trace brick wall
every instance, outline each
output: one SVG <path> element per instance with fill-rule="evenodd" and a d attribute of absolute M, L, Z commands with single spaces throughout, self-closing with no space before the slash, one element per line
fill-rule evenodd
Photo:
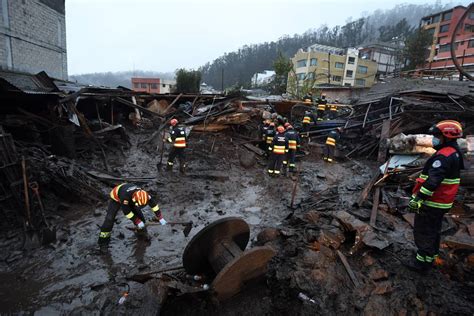
<path fill-rule="evenodd" d="M 59 12 L 57 7 L 53 8 L 45 4 L 39 0 L 0 0 L 0 8 L 5 8 L 5 1 L 8 8 L 8 22 L 4 21 L 5 14 L 3 9 L 0 9 L 0 30 L 0 67 L 4 68 L 8 68 L 6 39 L 11 39 L 11 57 L 14 70 L 35 73 L 42 71 L 46 71 L 50 76 L 67 80 L 66 26 L 65 28 L 65 15 Z"/>

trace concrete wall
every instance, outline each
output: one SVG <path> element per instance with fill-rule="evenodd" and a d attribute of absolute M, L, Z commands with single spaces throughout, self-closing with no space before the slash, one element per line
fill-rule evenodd
<path fill-rule="evenodd" d="M 67 70 L 66 31 L 64 8 L 64 0 L 0 0 L 0 68 L 31 73 L 45 71 L 52 77 L 63 79 L 68 79 Z"/>

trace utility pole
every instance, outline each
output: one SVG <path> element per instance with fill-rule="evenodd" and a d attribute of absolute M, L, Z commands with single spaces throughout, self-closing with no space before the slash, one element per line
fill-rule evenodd
<path fill-rule="evenodd" d="M 221 77 L 221 93 L 224 93 L 224 68 L 222 68 Z"/>
<path fill-rule="evenodd" d="M 329 51 L 328 56 L 328 84 L 331 84 L 331 74 L 330 70 L 331 64 L 331 60 L 330 58 L 331 54 Z"/>

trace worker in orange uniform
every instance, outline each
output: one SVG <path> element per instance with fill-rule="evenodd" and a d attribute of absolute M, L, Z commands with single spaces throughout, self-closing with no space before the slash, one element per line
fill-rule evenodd
<path fill-rule="evenodd" d="M 337 141 L 339 141 L 339 140 L 341 136 L 342 130 L 341 126 L 336 129 L 331 131 L 328 135 L 327 140 L 326 138 L 325 149 L 323 155 L 323 160 L 331 163 L 334 162 L 334 158 Z"/>
<path fill-rule="evenodd" d="M 121 208 L 125 216 L 129 219 L 136 225 L 137 233 L 137 237 L 149 238 L 145 226 L 145 219 L 141 210 L 145 206 L 150 206 L 157 220 L 163 225 L 167 224 L 161 213 L 160 209 L 156 201 L 145 191 L 133 184 L 123 183 L 113 188 L 113 189 L 110 193 L 110 198 L 106 215 L 100 233 L 98 242 L 101 247 L 109 244 L 111 237 L 111 233 L 117 212 Z"/>
<path fill-rule="evenodd" d="M 464 165 L 463 156 L 457 142 L 458 138 L 462 137 L 463 131 L 460 123 L 453 120 L 446 120 L 438 123 L 430 128 L 429 133 L 433 135 L 433 147 L 436 151 L 427 161 L 421 173 L 416 181 L 409 204 L 409 209 L 415 213 L 414 226 L 414 240 L 418 250 L 412 262 L 404 262 L 409 268 L 418 272 L 425 273 L 431 269 L 438 256 L 443 216 L 451 209 L 460 185 L 460 175 Z"/>
<path fill-rule="evenodd" d="M 186 166 L 185 158 L 186 138 L 186 132 L 184 127 L 178 126 L 178 120 L 173 118 L 170 122 L 170 134 L 169 132 L 168 142 L 174 144 L 170 151 L 168 157 L 167 166 L 167 170 L 171 171 L 173 167 L 175 158 L 178 158 L 180 165 L 180 172 L 184 174 Z"/>
<path fill-rule="evenodd" d="M 286 170 L 288 165 L 289 172 L 294 174 L 296 166 L 295 164 L 296 158 L 296 153 L 300 146 L 300 138 L 298 133 L 291 124 L 288 123 L 284 125 L 286 129 L 285 136 L 288 142 L 288 151 L 286 155 L 286 159 L 283 162 L 283 171 L 286 175 Z"/>
<path fill-rule="evenodd" d="M 272 176 L 281 174 L 281 169 L 283 161 L 288 150 L 288 141 L 285 135 L 285 128 L 282 126 L 278 126 L 276 135 L 274 137 L 271 146 L 268 148 L 271 153 L 268 166 L 268 173 Z"/>

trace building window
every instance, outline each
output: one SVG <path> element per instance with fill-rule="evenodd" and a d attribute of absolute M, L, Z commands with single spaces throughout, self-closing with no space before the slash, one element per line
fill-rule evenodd
<path fill-rule="evenodd" d="M 315 73 L 311 72 L 307 74 L 307 79 L 312 80 L 314 79 L 314 74 Z"/>
<path fill-rule="evenodd" d="M 311 58 L 310 61 L 310 66 L 317 66 L 317 59 L 315 58 Z"/>
<path fill-rule="evenodd" d="M 346 73 L 346 77 L 352 78 L 353 74 L 353 71 L 351 70 L 347 70 Z"/>
<path fill-rule="evenodd" d="M 473 48 L 474 46 L 474 40 L 469 40 L 468 47 L 469 48 Z"/>
<path fill-rule="evenodd" d="M 474 12 L 470 12 L 469 15 L 469 17 L 468 17 L 470 20 L 474 20 Z"/>
<path fill-rule="evenodd" d="M 304 80 L 306 76 L 305 73 L 298 73 L 297 76 L 297 80 L 300 81 Z"/>
<path fill-rule="evenodd" d="M 306 60 L 298 60 L 297 63 L 297 68 L 306 67 Z"/>
<path fill-rule="evenodd" d="M 466 32 L 472 32 L 470 33 L 474 32 L 474 25 L 468 24 L 466 22 L 464 29 Z"/>
<path fill-rule="evenodd" d="M 348 64 L 355 64 L 355 57 L 349 57 L 348 60 Z"/>
<path fill-rule="evenodd" d="M 151 85 L 150 83 L 151 89 L 158 89 L 158 84 L 154 83 L 152 83 Z"/>
<path fill-rule="evenodd" d="M 452 12 L 452 11 L 448 12 L 447 12 L 443 14 L 443 16 L 442 21 L 446 21 L 451 20 Z"/>
<path fill-rule="evenodd" d="M 446 44 L 444 45 L 440 45 L 439 48 L 439 53 L 446 52 L 450 51 L 450 44 Z"/>
<path fill-rule="evenodd" d="M 344 86 L 350 87 L 352 85 L 349 83 L 345 83 Z"/>
<path fill-rule="evenodd" d="M 364 66 L 358 66 L 357 72 L 361 74 L 367 74 L 368 70 L 368 67 Z"/>
<path fill-rule="evenodd" d="M 162 84 L 162 87 L 165 88 L 166 88 L 166 84 Z"/>
<path fill-rule="evenodd" d="M 449 31 L 449 24 L 447 24 L 440 26 L 439 34 L 440 33 L 444 33 Z"/>
<path fill-rule="evenodd" d="M 147 84 L 145 83 L 141 83 L 141 88 L 143 89 L 147 89 Z"/>
<path fill-rule="evenodd" d="M 436 23 L 440 21 L 440 15 L 436 15 L 432 17 L 432 23 Z"/>
<path fill-rule="evenodd" d="M 335 64 L 335 68 L 343 69 L 344 68 L 344 64 L 340 62 L 336 62 Z"/>
<path fill-rule="evenodd" d="M 342 80 L 342 77 L 340 76 L 333 75 L 332 77 L 332 81 L 339 82 L 343 81 Z"/>
<path fill-rule="evenodd" d="M 440 43 L 448 39 L 448 36 L 442 36 L 444 37 L 439 37 L 437 41 L 437 44 L 442 44 Z"/>
<path fill-rule="evenodd" d="M 365 79 L 356 79 L 356 85 L 359 86 L 365 86 Z"/>
<path fill-rule="evenodd" d="M 134 83 L 134 88 L 138 89 L 140 85 L 138 84 L 140 83 Z"/>

